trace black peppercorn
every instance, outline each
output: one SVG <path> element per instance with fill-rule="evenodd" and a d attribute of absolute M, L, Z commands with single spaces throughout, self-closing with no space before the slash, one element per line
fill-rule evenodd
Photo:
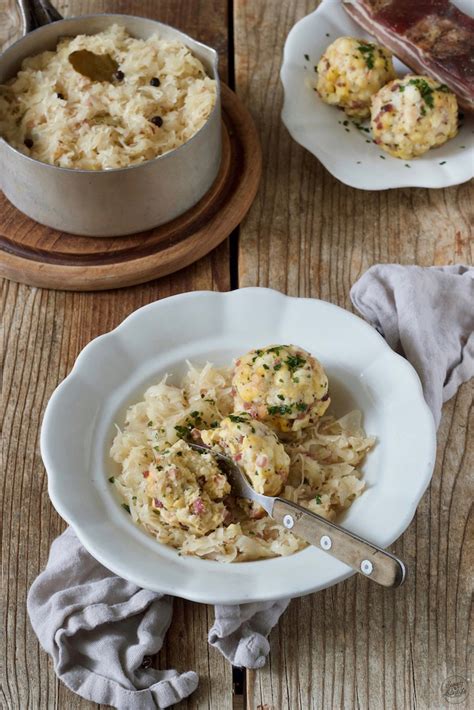
<path fill-rule="evenodd" d="M 158 127 L 161 127 L 163 123 L 163 119 L 159 116 L 155 116 L 150 119 L 152 123 Z"/>
<path fill-rule="evenodd" d="M 33 140 L 29 138 L 27 138 L 24 140 L 24 144 L 27 148 L 31 149 L 33 146 Z"/>
<path fill-rule="evenodd" d="M 153 77 L 150 81 L 150 85 L 154 87 L 159 87 L 161 83 L 159 78 L 155 77 Z"/>
<path fill-rule="evenodd" d="M 63 94 L 59 92 L 57 94 L 57 98 L 61 100 L 64 100 L 65 98 Z"/>
<path fill-rule="evenodd" d="M 125 75 L 124 75 L 123 71 L 119 70 L 118 69 L 115 73 L 115 77 L 118 81 L 122 81 L 123 80 Z"/>

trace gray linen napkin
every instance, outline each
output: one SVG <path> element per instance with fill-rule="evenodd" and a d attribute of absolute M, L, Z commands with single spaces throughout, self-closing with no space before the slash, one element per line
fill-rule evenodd
<path fill-rule="evenodd" d="M 459 386 L 474 376 L 474 268 L 458 265 L 439 267 L 402 266 L 396 264 L 374 265 L 356 282 L 351 291 L 352 302 L 365 318 L 382 334 L 393 349 L 406 357 L 417 371 L 422 383 L 424 395 L 438 426 L 441 418 L 442 403 L 450 399 L 456 392 Z"/>
<path fill-rule="evenodd" d="M 240 605 L 220 605 L 215 607 L 215 621 L 209 632 L 208 642 L 219 649 L 223 655 L 235 665 L 250 668 L 260 668 L 264 666 L 270 647 L 267 637 L 289 604 L 290 598 L 271 602 L 252 603 Z"/>
<path fill-rule="evenodd" d="M 195 672 L 160 671 L 143 667 L 144 657 L 159 652 L 172 617 L 172 598 L 142 589 L 113 574 L 94 559 L 83 547 L 70 527 L 52 543 L 47 568 L 37 577 L 29 592 L 27 603 L 31 623 L 43 648 L 52 656 L 56 674 L 70 689 L 87 699 L 123 710 L 149 710 L 168 707 L 191 694 L 198 686 L 198 676 Z"/>
<path fill-rule="evenodd" d="M 29 592 L 27 604 L 32 626 L 43 648 L 52 656 L 56 674 L 72 690 L 87 699 L 123 710 L 149 710 L 168 707 L 191 694 L 198 686 L 198 675 L 191 671 L 179 674 L 176 670 L 161 671 L 143 667 L 144 658 L 157 653 L 161 648 L 172 617 L 172 597 L 142 589 L 112 573 L 93 558 L 81 544 L 72 529 L 68 528 L 52 545 L 46 569 L 36 578 Z M 234 664 L 251 668 L 263 667 L 269 651 L 267 636 L 287 606 L 290 600 L 275 602 L 215 607 L 215 621 L 209 633 L 209 642 Z"/>

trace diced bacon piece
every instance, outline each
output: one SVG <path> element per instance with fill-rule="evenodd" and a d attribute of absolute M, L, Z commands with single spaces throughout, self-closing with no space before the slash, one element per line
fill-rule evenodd
<path fill-rule="evenodd" d="M 193 503 L 192 505 L 193 513 L 197 515 L 200 515 L 204 513 L 206 508 L 201 498 L 197 498 Z"/>

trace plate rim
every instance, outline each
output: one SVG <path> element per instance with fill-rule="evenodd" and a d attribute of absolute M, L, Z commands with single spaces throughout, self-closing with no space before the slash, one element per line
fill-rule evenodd
<path fill-rule="evenodd" d="M 317 302 L 336 311 L 342 311 L 344 315 L 357 320 L 381 348 L 382 352 L 403 363 L 404 371 L 409 374 L 416 385 L 417 397 L 431 425 L 430 458 L 427 462 L 422 476 L 419 496 L 414 500 L 401 518 L 395 536 L 389 545 L 403 533 L 412 521 L 418 505 L 431 480 L 434 468 L 436 452 L 436 433 L 433 417 L 423 397 L 421 383 L 416 372 L 410 363 L 392 350 L 381 335 L 364 320 L 350 311 L 329 302 L 318 299 L 289 296 L 272 289 L 257 287 L 250 287 L 228 292 L 219 292 L 206 290 L 177 294 L 145 305 L 135 310 L 112 330 L 99 336 L 88 343 L 79 354 L 70 372 L 54 391 L 47 405 L 43 418 L 40 437 L 41 454 L 48 478 L 48 493 L 52 503 L 58 513 L 74 530 L 80 541 L 93 557 L 114 573 L 144 588 L 153 589 L 148 577 L 137 574 L 127 575 L 127 569 L 114 559 L 111 562 L 107 555 L 103 555 L 88 532 L 81 527 L 55 490 L 55 479 L 62 474 L 55 469 L 54 456 L 49 449 L 49 433 L 55 417 L 56 404 L 59 397 L 72 381 L 77 379 L 83 364 L 88 360 L 88 352 L 93 343 L 113 338 L 116 333 L 125 331 L 130 323 L 145 312 L 168 305 L 170 301 L 177 303 L 201 297 L 209 297 L 219 299 L 231 299 L 241 292 L 245 292 L 254 298 L 259 294 L 268 294 L 272 299 L 279 298 L 284 300 Z M 226 604 L 235 604 L 283 599 L 289 596 L 303 596 L 334 585 L 354 574 L 353 570 L 344 566 L 341 572 L 333 577 L 329 584 L 315 584 L 300 591 L 276 591 L 270 594 L 252 593 L 247 597 L 240 595 L 232 596 L 228 593 L 213 596 L 212 590 L 207 591 L 202 582 L 192 589 L 177 589 L 175 585 L 160 581 L 158 586 L 154 586 L 154 591 L 177 596 L 201 603 Z M 198 559 L 198 563 L 207 562 L 217 566 L 222 563 Z M 308 551 L 322 553 L 316 549 L 307 548 L 298 554 Z M 268 563 L 276 562 L 282 558 L 264 561 Z M 239 563 L 240 566 L 254 563 Z"/>

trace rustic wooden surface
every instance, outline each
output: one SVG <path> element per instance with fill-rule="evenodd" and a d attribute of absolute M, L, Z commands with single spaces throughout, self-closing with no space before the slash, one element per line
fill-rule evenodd
<path fill-rule="evenodd" d="M 225 61 L 228 44 L 227 26 L 234 29 L 230 55 L 237 91 L 249 107 L 259 127 L 264 155 L 264 178 L 259 194 L 240 230 L 238 255 L 233 240 L 190 268 L 151 284 L 119 291 L 87 294 L 43 291 L 6 282 L 4 288 L 4 442 L 4 457 L 8 467 L 3 484 L 6 671 L 2 703 L 11 710 L 91 710 L 97 706 L 77 698 L 55 680 L 51 662 L 39 647 L 25 615 L 26 590 L 45 563 L 51 541 L 64 527 L 48 501 L 45 476 L 38 452 L 38 431 L 44 405 L 55 386 L 69 371 L 79 350 L 93 337 L 112 328 L 139 305 L 174 293 L 201 288 L 227 289 L 233 284 L 271 286 L 291 294 L 322 297 L 349 308 L 349 286 L 375 262 L 434 264 L 474 262 L 470 207 L 473 192 L 469 185 L 442 190 L 396 190 L 372 194 L 345 187 L 332 178 L 314 158 L 290 140 L 278 117 L 282 99 L 278 76 L 284 39 L 293 23 L 313 9 L 315 3 L 301 0 L 234 0 L 232 24 L 226 12 L 231 3 L 210 0 L 91 2 L 77 0 L 58 4 L 68 14 L 111 8 L 152 16 L 171 23 L 216 46 Z M 441 695 L 441 683 L 453 674 L 470 678 L 469 638 L 470 571 L 473 563 L 472 524 L 468 478 L 474 464 L 472 404 L 473 387 L 465 384 L 443 411 L 435 476 L 417 511 L 415 520 L 393 548 L 408 564 L 411 573 L 405 586 L 395 593 L 376 588 L 363 578 L 351 579 L 327 591 L 293 602 L 271 637 L 272 653 L 264 670 L 247 673 L 247 710 L 367 710 L 449 710 Z M 206 632 L 212 620 L 212 609 L 177 600 L 173 625 L 157 663 L 162 667 L 195 668 L 202 678 L 197 694 L 179 707 L 224 710 L 232 706 L 230 666 L 206 644 Z M 18 30 L 12 0 L 8 0 L 0 20 L 1 39 L 12 38 Z"/>

